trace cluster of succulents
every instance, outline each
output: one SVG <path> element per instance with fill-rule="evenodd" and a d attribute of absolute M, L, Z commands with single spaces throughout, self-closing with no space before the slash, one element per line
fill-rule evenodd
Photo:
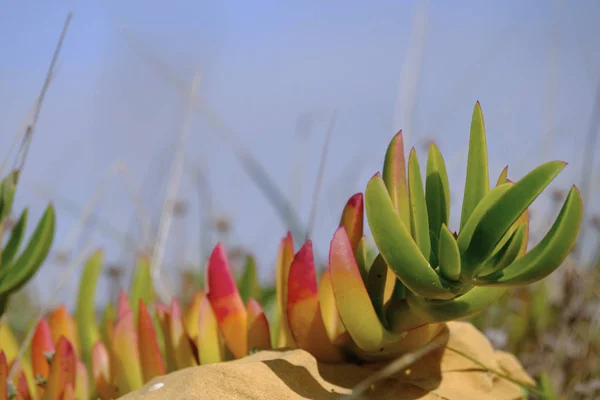
<path fill-rule="evenodd" d="M 84 269 L 74 318 L 61 306 L 37 322 L 32 342 L 18 364 L 10 331 L 0 327 L 0 398 L 81 399 L 95 398 L 113 399 L 138 388 L 155 377 L 190 366 L 214 363 L 243 357 L 255 351 L 274 348 L 301 348 L 322 362 L 335 363 L 357 359 L 365 361 L 386 360 L 423 346 L 440 333 L 444 322 L 467 317 L 484 310 L 509 289 L 539 281 L 560 266 L 575 243 L 582 216 L 582 201 L 576 188 L 572 188 L 554 224 L 544 238 L 528 251 L 528 207 L 566 165 L 560 161 L 543 164 L 515 182 L 508 180 L 508 169 L 502 171 L 495 187 L 490 188 L 485 131 L 479 103 L 473 112 L 465 189 L 459 231 L 449 230 L 450 190 L 444 160 L 435 144 L 430 145 L 424 185 L 415 149 L 411 150 L 406 163 L 401 132 L 389 144 L 381 174 L 376 173 L 367 185 L 364 195 L 358 192 L 348 200 L 330 244 L 328 261 L 319 276 L 310 239 L 296 251 L 290 233 L 281 240 L 276 263 L 277 316 L 270 323 L 254 292 L 245 287 L 241 295 L 223 244 L 217 244 L 207 262 L 205 285 L 184 307 L 177 299 L 163 305 L 154 294 L 146 257 L 139 260 L 129 293 L 122 291 L 114 307 L 109 304 L 100 323 L 96 320 L 94 292 L 102 264 L 102 252 L 93 253 Z M 377 249 L 371 257 L 363 230 L 365 213 Z M 33 244 L 41 239 L 34 235 Z"/>

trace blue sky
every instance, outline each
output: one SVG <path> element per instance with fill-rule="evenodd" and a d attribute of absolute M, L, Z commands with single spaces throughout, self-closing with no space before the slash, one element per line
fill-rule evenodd
<path fill-rule="evenodd" d="M 417 145 L 422 167 L 426 159 L 423 143 L 433 138 L 445 155 L 454 192 L 452 222 L 457 222 L 464 180 L 470 117 L 475 100 L 481 101 L 487 129 L 492 180 L 507 163 L 515 180 L 545 160 L 558 159 L 570 162 L 552 188 L 580 184 L 582 154 L 600 69 L 600 53 L 594 38 L 600 37 L 600 4 L 592 0 L 569 3 L 558 1 L 428 1 L 335 1 L 327 2 L 235 1 L 101 2 L 7 0 L 0 11 L 0 130 L 0 148 L 3 156 L 39 92 L 66 14 L 71 10 L 75 13 L 59 61 L 60 68 L 47 96 L 17 198 L 17 207 L 30 205 L 33 216 L 39 216 L 48 199 L 57 204 L 58 222 L 54 251 L 70 244 L 73 255 L 88 242 L 106 249 L 107 261 L 132 265 L 132 253 L 117 236 L 99 228 L 80 237 L 77 232 L 77 214 L 71 204 L 83 209 L 100 185 L 106 186 L 93 211 L 104 224 L 140 238 L 132 203 L 122 178 L 108 172 L 118 161 L 127 166 L 128 178 L 155 224 L 162 204 L 174 146 L 181 129 L 186 103 L 180 92 L 151 64 L 131 48 L 118 25 L 150 47 L 185 82 L 191 83 L 195 72 L 201 70 L 200 93 L 291 199 L 304 223 L 308 218 L 319 160 L 331 112 L 338 110 L 313 234 L 317 251 L 325 254 L 345 199 L 363 189 L 370 176 L 380 169 L 386 146 L 395 131 L 403 127 L 408 138 L 407 148 Z M 198 206 L 195 172 L 202 167 L 213 192 L 215 212 L 234 220 L 231 244 L 249 245 L 257 256 L 263 280 L 273 279 L 272 261 L 285 228 L 262 193 L 254 186 L 218 131 L 200 113 L 195 111 L 179 197 L 189 202 L 188 219 L 174 221 L 166 257 L 171 273 L 176 260 L 199 263 Z M 42 297 L 48 296 L 48 283 L 57 284 L 61 269 L 51 258 L 34 282 Z M 307 135 L 297 135 L 297 120 L 304 115 L 319 115 Z M 73 284 L 53 302 L 73 298 Z M 549 195 L 535 202 L 540 211 L 549 206 Z M 592 210 L 599 211 L 599 201 L 591 200 Z"/>

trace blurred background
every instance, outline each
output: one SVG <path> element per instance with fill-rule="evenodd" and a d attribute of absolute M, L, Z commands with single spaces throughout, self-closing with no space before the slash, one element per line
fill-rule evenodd
<path fill-rule="evenodd" d="M 415 146 L 424 167 L 428 142 L 435 140 L 445 157 L 452 191 L 452 229 L 458 229 L 471 116 L 475 101 L 481 101 L 486 125 L 492 183 L 507 164 L 510 179 L 516 180 L 541 163 L 558 158 L 570 163 L 532 208 L 532 244 L 546 233 L 572 183 L 581 188 L 586 208 L 580 243 L 566 264 L 541 284 L 506 297 L 498 306 L 472 320 L 500 347 L 515 352 L 534 376 L 547 369 L 555 385 L 576 398 L 600 391 L 599 297 L 600 161 L 597 156 L 600 115 L 600 2 L 593 0 L 567 1 L 344 1 L 316 2 L 157 1 L 101 2 L 4 0 L 0 6 L 0 157 L 10 166 L 9 154 L 35 104 L 68 12 L 74 12 L 31 145 L 16 200 L 16 211 L 29 205 L 32 220 L 39 218 L 48 200 L 57 206 L 58 226 L 51 257 L 18 301 L 12 301 L 13 313 L 25 316 L 28 307 L 51 306 L 64 302 L 73 307 L 81 263 L 76 258 L 103 247 L 110 266 L 98 289 L 99 306 L 112 299 L 119 287 L 126 287 L 137 255 L 147 250 L 162 260 L 164 290 L 173 294 L 193 276 L 201 276 L 206 257 L 218 240 L 225 242 L 233 256 L 250 253 L 256 257 L 260 281 L 268 287 L 275 280 L 273 265 L 279 241 L 289 229 L 299 242 L 309 230 L 318 257 L 325 257 L 344 202 L 353 194 L 363 190 L 369 178 L 380 169 L 388 142 L 399 129 L 404 131 L 406 151 Z M 51 289 L 67 279 L 67 285 L 54 297 Z"/>

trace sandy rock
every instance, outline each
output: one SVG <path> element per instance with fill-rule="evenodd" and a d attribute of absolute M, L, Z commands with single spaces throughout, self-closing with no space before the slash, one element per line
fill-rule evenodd
<path fill-rule="evenodd" d="M 224 363 L 189 368 L 156 378 L 139 390 L 123 396 L 122 400 L 144 400 L 167 399 L 178 400 L 231 399 L 336 399 L 352 393 L 352 389 L 383 365 L 327 364 L 319 363 L 307 352 L 297 349 L 284 351 L 265 351 L 237 360 Z M 405 370 L 372 386 L 361 398 L 378 399 L 413 400 L 418 399 L 505 400 L 522 399 L 522 393 L 519 386 L 483 369 L 480 364 L 527 384 L 535 384 L 513 355 L 494 350 L 484 335 L 467 322 L 449 322 L 447 326 L 449 334 L 447 346 L 427 355 Z"/>

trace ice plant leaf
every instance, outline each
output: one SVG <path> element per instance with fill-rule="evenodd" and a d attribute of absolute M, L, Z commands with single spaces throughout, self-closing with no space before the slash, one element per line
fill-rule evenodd
<path fill-rule="evenodd" d="M 281 241 L 278 252 L 276 267 L 276 293 L 280 319 L 277 339 L 276 343 L 278 347 L 295 347 L 295 343 L 289 326 L 287 312 L 288 286 L 288 279 L 290 266 L 294 255 L 293 241 L 290 233 L 288 232 L 287 236 Z"/>
<path fill-rule="evenodd" d="M 238 291 L 231 273 L 226 253 L 223 246 L 220 242 L 215 248 L 210 256 L 207 271 L 209 289 L 207 296 L 210 301 L 226 343 L 227 346 L 236 358 L 240 358 L 244 357 L 248 354 L 246 332 L 247 332 L 246 319 L 246 311 L 243 303 Z"/>
<path fill-rule="evenodd" d="M 370 352 L 378 352 L 389 343 L 396 340 L 392 334 L 386 330 L 374 308 L 366 288 L 361 278 L 359 270 L 353 255 L 352 248 L 344 228 L 337 229 L 331 242 L 329 256 L 329 266 L 332 284 L 338 310 L 341 318 L 349 334 L 360 349 Z"/>
<path fill-rule="evenodd" d="M 50 366 L 46 358 L 46 354 L 51 354 L 55 353 L 55 347 L 54 342 L 48 321 L 44 318 L 42 318 L 37 323 L 31 343 L 31 353 L 32 367 L 34 376 L 39 376 L 47 380 L 50 369 Z M 39 386 L 37 392 L 41 395 L 44 390 Z"/>
<path fill-rule="evenodd" d="M 0 348 L 0 400 L 8 400 L 8 364 L 6 356 L 4 352 Z"/>
<path fill-rule="evenodd" d="M 409 198 L 411 215 L 411 233 L 413 238 L 424 257 L 429 260 L 430 256 L 431 248 L 427 207 L 417 154 L 413 147 L 409 154 L 408 172 L 409 194 Z"/>
<path fill-rule="evenodd" d="M 81 355 L 88 368 L 91 366 L 91 351 L 92 347 L 100 338 L 100 331 L 96 321 L 95 294 L 98 280 L 102 272 L 103 260 L 103 250 L 96 250 L 88 259 L 85 264 L 80 281 L 75 315 L 77 322 L 78 332 L 81 343 Z"/>
<path fill-rule="evenodd" d="M 89 378 L 86 366 L 82 361 L 77 361 L 76 372 L 76 379 L 74 388 L 73 399 L 89 399 L 90 395 Z"/>
<path fill-rule="evenodd" d="M 391 141 L 387 149 L 383 169 L 383 179 L 385 186 L 393 205 L 398 214 L 401 222 L 410 230 L 410 210 L 406 168 L 402 131 L 399 131 Z"/>
<path fill-rule="evenodd" d="M 440 151 L 432 141 L 429 147 L 426 175 L 426 187 L 425 191 L 426 195 L 427 213 L 429 220 L 429 230 L 435 234 L 439 239 L 441 228 L 443 224 L 448 225 L 450 210 L 450 191 L 448 178 L 444 160 Z M 438 248 L 432 244 L 432 251 L 437 255 Z"/>
<path fill-rule="evenodd" d="M 451 281 L 457 281 L 460 276 L 461 265 L 460 254 L 457 242 L 454 236 L 444 223 L 441 228 L 440 234 L 438 255 L 440 272 L 443 277 Z"/>
<path fill-rule="evenodd" d="M 198 333 L 198 325 L 200 309 L 201 303 L 206 294 L 202 291 L 195 293 L 189 305 L 185 312 L 183 319 L 185 331 L 192 341 L 196 341 Z"/>
<path fill-rule="evenodd" d="M 142 299 L 145 304 L 149 304 L 154 300 L 155 296 L 150 269 L 149 257 L 143 255 L 138 256 L 134 273 L 131 283 L 129 300 L 131 301 L 131 307 L 135 317 L 137 317 L 139 300 Z"/>
<path fill-rule="evenodd" d="M 66 337 L 61 336 L 57 342 L 56 349 L 51 365 L 42 400 L 60 400 L 65 392 L 67 385 L 75 386 L 76 376 L 76 369 L 77 357 L 74 348 Z"/>
<path fill-rule="evenodd" d="M 91 368 L 94 384 L 99 396 L 103 400 L 114 399 L 118 397 L 118 393 L 111 379 L 111 371 L 109 354 L 102 341 L 97 341 L 92 348 L 91 363 L 93 368 Z"/>
<path fill-rule="evenodd" d="M 223 344 L 221 340 L 217 318 L 213 310 L 210 302 L 206 296 L 203 296 L 200 305 L 198 323 L 198 333 L 196 343 L 198 349 L 200 365 L 218 363 L 224 360 L 224 351 Z"/>
<path fill-rule="evenodd" d="M 365 236 L 363 236 L 360 241 L 355 251 L 355 258 L 364 283 L 367 281 L 368 273 L 370 266 L 368 263 L 367 245 Z"/>
<path fill-rule="evenodd" d="M 144 382 L 147 382 L 156 376 L 160 376 L 166 374 L 166 369 L 164 361 L 161 354 L 152 318 L 147 309 L 143 300 L 139 298 L 138 309 L 138 346 L 142 371 Z"/>
<path fill-rule="evenodd" d="M 467 166 L 467 170 L 462 209 L 460 228 L 462 230 L 474 210 L 480 201 L 486 196 L 490 189 L 488 164 L 487 147 L 484 122 L 481 107 L 478 101 L 474 108 L 471 125 Z"/>
<path fill-rule="evenodd" d="M 565 166 L 565 162 L 549 162 L 536 168 L 510 187 L 485 213 L 475 228 L 472 239 L 463 256 L 463 260 L 467 260 L 468 273 L 472 273 L 474 265 L 482 262 L 489 257 L 497 244 L 508 230 L 526 210 L 529 206 L 550 183 Z"/>
<path fill-rule="evenodd" d="M 312 241 L 308 240 L 296 254 L 290 266 L 288 288 L 288 315 L 290 328 L 298 347 L 309 352 L 322 362 L 333 362 L 341 360 L 341 352 L 330 342 L 321 313 L 312 246 Z"/>
<path fill-rule="evenodd" d="M 452 293 L 423 255 L 417 245 L 413 240 L 407 228 L 401 221 L 393 206 L 380 174 L 376 174 L 369 182 L 366 189 L 366 207 L 367 217 L 376 245 L 387 264 L 406 287 L 417 295 L 432 298 L 445 299 L 453 297 Z"/>
<path fill-rule="evenodd" d="M 55 221 L 55 214 L 52 205 L 49 205 L 39 222 L 34 232 L 25 248 L 21 254 L 9 268 L 4 268 L 0 273 L 0 295 L 9 294 L 19 289 L 29 281 L 38 270 L 50 250 L 54 235 Z"/>
<path fill-rule="evenodd" d="M 167 373 L 177 370 L 177 363 L 170 325 L 171 325 L 170 310 L 169 308 L 161 304 L 156 304 L 156 314 L 159 322 L 164 344 L 164 354 L 166 362 L 166 367 Z"/>
<path fill-rule="evenodd" d="M 18 355 L 19 345 L 6 319 L 0 318 L 0 342 L 2 345 L 0 348 L 5 354 L 8 364 Z"/>
<path fill-rule="evenodd" d="M 407 292 L 407 301 L 411 311 L 419 317 L 430 323 L 440 322 L 444 322 L 467 317 L 482 311 L 499 299 L 506 291 L 506 288 L 493 288 L 475 287 L 466 293 L 460 296 L 449 300 L 441 301 L 430 300 Z"/>
<path fill-rule="evenodd" d="M 512 234 L 509 239 L 501 249 L 483 264 L 481 266 L 480 270 L 476 270 L 475 275 L 483 277 L 498 271 L 502 270 L 512 263 L 518 256 L 524 241 L 526 233 L 526 226 L 522 223 Z"/>
<path fill-rule="evenodd" d="M 576 240 L 582 219 L 583 207 L 581 198 L 578 189 L 573 187 L 570 191 L 556 220 L 551 228 L 541 241 L 528 252 L 504 269 L 488 276 L 476 279 L 476 284 L 482 285 L 508 287 L 526 285 L 541 280 L 560 266 L 569 253 Z"/>
<path fill-rule="evenodd" d="M 23 238 L 25 231 L 27 221 L 28 211 L 26 208 L 22 213 L 17 222 L 12 230 L 9 240 L 4 248 L 1 253 L 0 266 L 0 271 L 2 271 L 2 266 L 8 266 L 11 262 L 16 254 Z"/>
<path fill-rule="evenodd" d="M 60 305 L 49 314 L 48 321 L 54 342 L 57 343 L 60 337 L 63 336 L 68 340 L 73 347 L 77 355 L 79 354 L 79 338 L 77 332 L 76 322 L 71 316 L 64 305 Z"/>
<path fill-rule="evenodd" d="M 117 321 L 123 316 L 129 313 L 132 313 L 133 311 L 130 304 L 129 298 L 125 290 L 121 289 L 119 293 L 118 301 L 117 302 L 117 306 L 116 317 Z"/>
<path fill-rule="evenodd" d="M 345 228 L 350 240 L 353 249 L 355 252 L 363 235 L 364 210 L 362 193 L 357 193 L 350 197 L 343 210 L 339 226 L 343 226 Z"/>
<path fill-rule="evenodd" d="M 59 399 L 62 400 L 74 400 L 76 399 L 76 395 L 72 385 L 71 384 L 67 384 L 65 387 L 65 389 L 61 398 Z"/>
<path fill-rule="evenodd" d="M 247 325 L 248 329 L 247 338 L 249 351 L 253 351 L 266 350 L 271 348 L 271 341 L 268 321 L 261 307 L 257 301 L 253 299 L 249 299 L 247 303 Z"/>
<path fill-rule="evenodd" d="M 342 322 L 339 315 L 336 304 L 329 269 L 326 269 L 321 276 L 318 287 L 318 292 L 321 312 L 323 320 L 330 342 L 337 345 L 345 343 L 349 337 L 345 327 Z"/>
<path fill-rule="evenodd" d="M 260 298 L 260 288 L 257 277 L 255 260 L 251 255 L 247 255 L 245 264 L 242 276 L 240 280 L 239 287 L 239 292 L 243 302 L 247 302 L 251 298 Z"/>
<path fill-rule="evenodd" d="M 507 165 L 501 172 L 501 173 L 498 178 L 496 186 L 500 186 L 502 184 L 507 183 L 508 167 Z"/>
<path fill-rule="evenodd" d="M 372 304 L 380 320 L 384 326 L 388 326 L 384 312 L 384 298 L 388 268 L 383 258 L 380 253 L 375 259 L 369 271 L 369 275 L 366 284 L 367 291 Z"/>
<path fill-rule="evenodd" d="M 135 323 L 132 311 L 128 311 L 118 317 L 114 330 L 114 340 L 112 348 L 113 355 L 115 359 L 115 372 L 116 382 L 120 393 L 124 394 L 142 387 L 144 382 L 140 362 L 140 353 L 138 349 L 138 337 L 135 328 Z"/>
<path fill-rule="evenodd" d="M 180 306 L 177 300 L 173 299 L 171 303 L 171 311 L 167 317 L 169 322 L 171 345 L 173 346 L 177 368 L 182 369 L 196 365 L 195 359 L 191 342 L 185 332 L 182 319 L 182 315 Z"/>

